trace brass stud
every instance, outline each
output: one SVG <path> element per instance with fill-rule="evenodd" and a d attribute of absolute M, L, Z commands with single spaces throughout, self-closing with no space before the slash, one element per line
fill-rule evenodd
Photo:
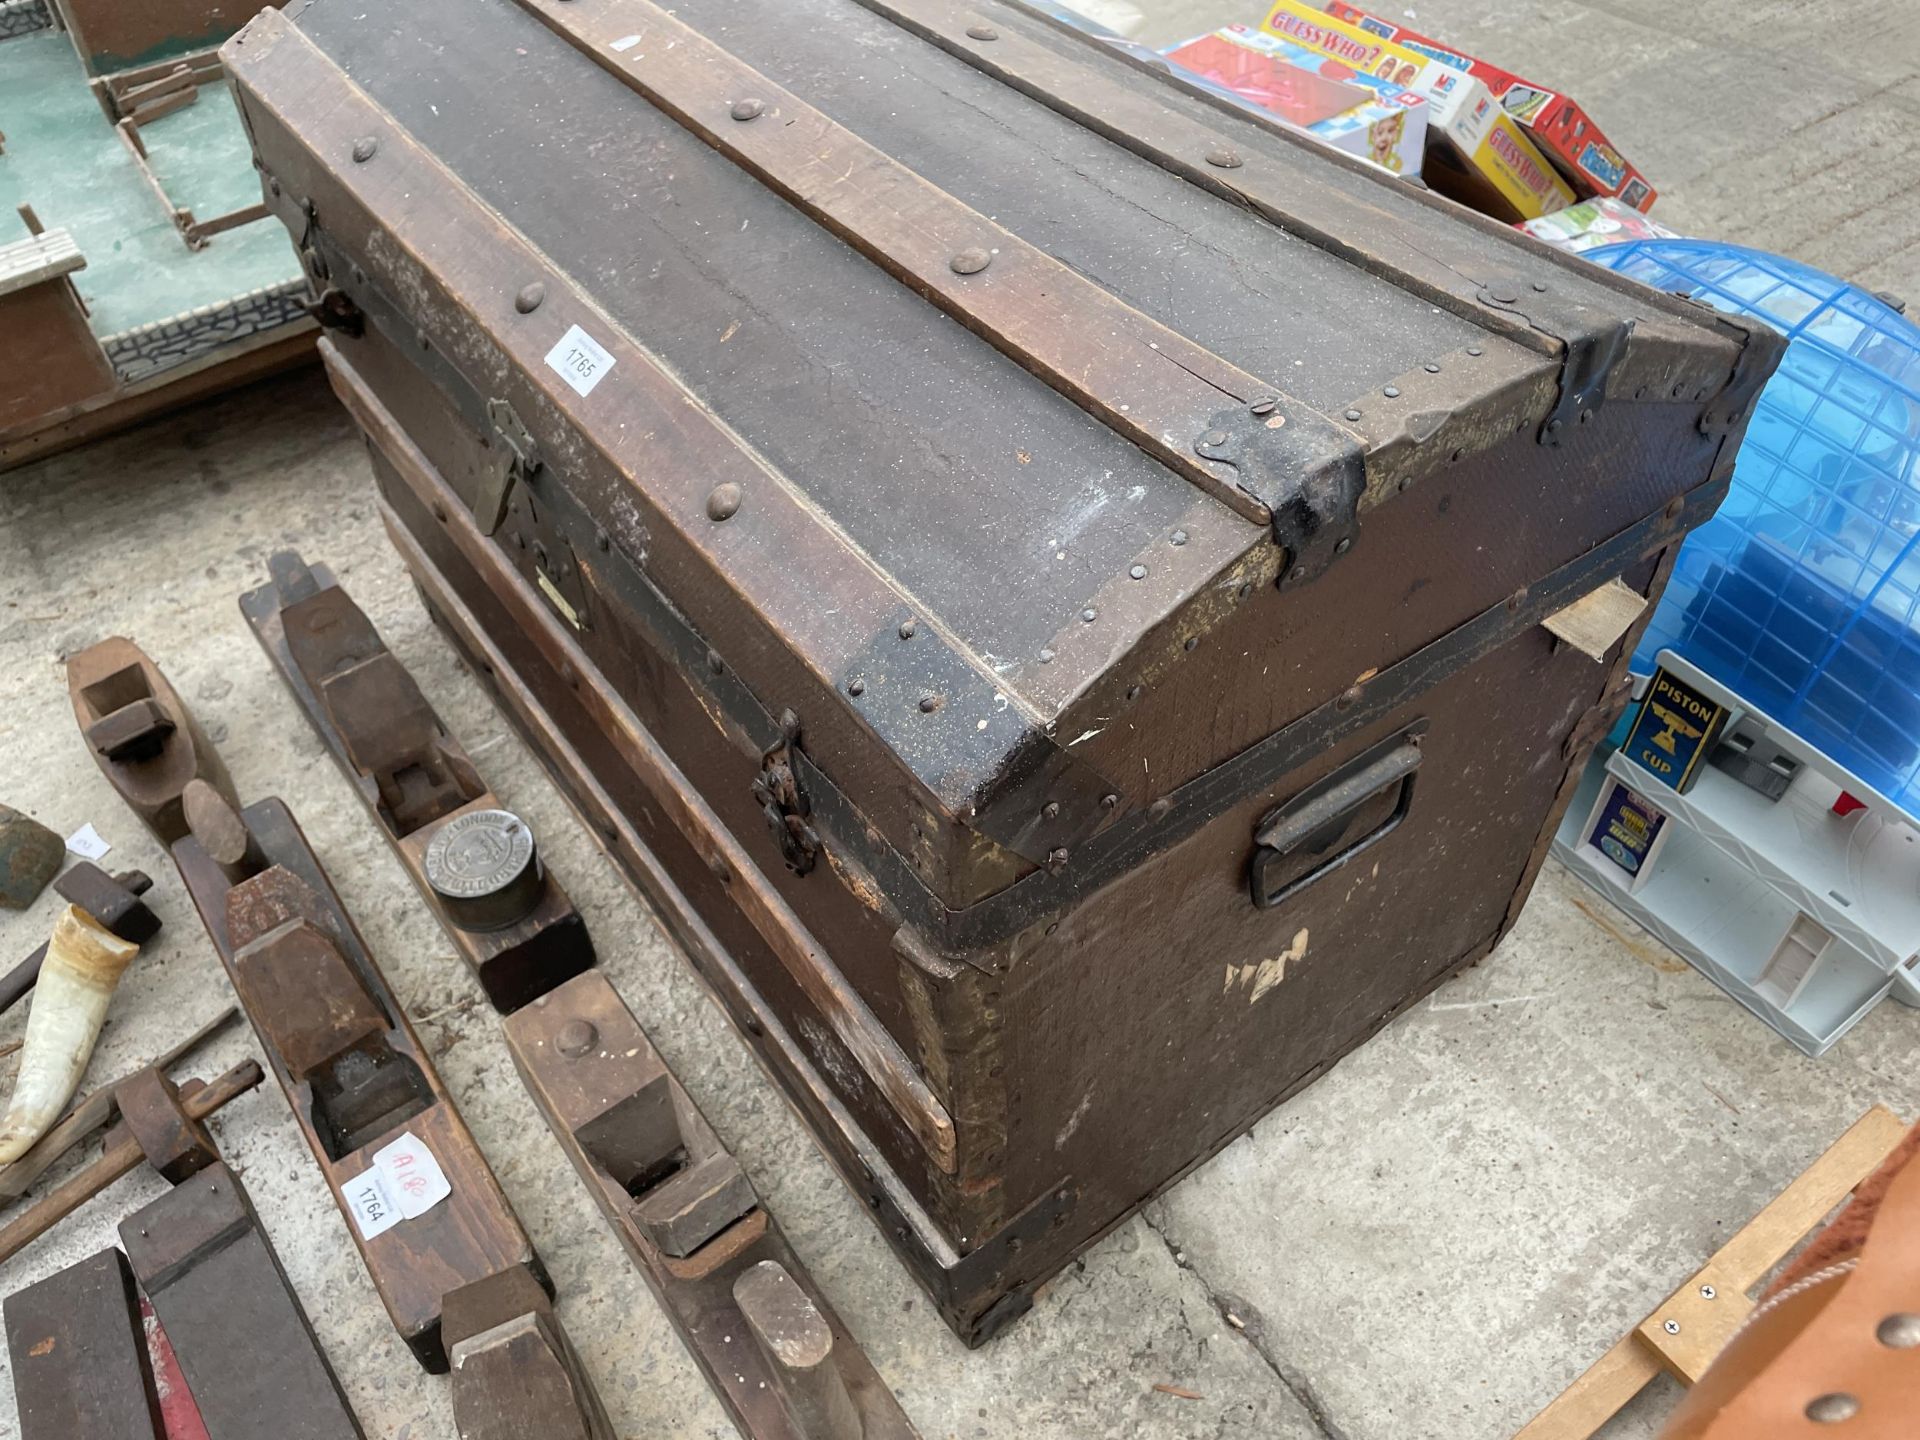
<path fill-rule="evenodd" d="M 987 268 L 991 262 L 992 257 L 989 251 L 980 247 L 969 247 L 955 254 L 950 261 L 950 269 L 955 273 L 963 276 L 976 274 Z"/>
<path fill-rule="evenodd" d="M 1805 1409 L 1806 1418 L 1816 1423 L 1827 1424 L 1843 1422 L 1857 1416 L 1861 1407 L 1857 1396 L 1844 1392 L 1828 1392 L 1809 1402 Z"/>
<path fill-rule="evenodd" d="M 1891 1349 L 1909 1349 L 1920 1348 L 1920 1313 L 1900 1312 L 1888 1316 L 1881 1321 L 1875 1332 L 1879 1343 Z"/>
<path fill-rule="evenodd" d="M 1384 387 L 1383 394 L 1386 398 L 1398 398 L 1402 392 L 1395 386 L 1389 385 Z"/>
<path fill-rule="evenodd" d="M 765 105 L 761 99 L 748 97 L 736 100 L 730 106 L 731 119 L 741 122 L 751 121 L 764 113 Z"/>
<path fill-rule="evenodd" d="M 542 282 L 534 281 L 521 288 L 516 295 L 514 303 L 517 313 L 529 314 L 541 305 L 545 296 L 545 288 Z"/>
<path fill-rule="evenodd" d="M 1356 408 L 1350 408 L 1344 412 L 1344 418 L 1351 422 L 1359 421 L 1362 417 L 1362 412 Z"/>
<path fill-rule="evenodd" d="M 1147 577 L 1148 572 L 1146 566 L 1139 564 L 1135 564 L 1130 568 L 1129 573 L 1130 577 L 1135 580 L 1141 580 Z"/>
<path fill-rule="evenodd" d="M 999 38 L 997 30 L 986 24 L 976 24 L 968 27 L 965 33 L 969 38 L 983 42 L 992 42 Z"/>
<path fill-rule="evenodd" d="M 574 1019 L 563 1026 L 555 1038 L 555 1049 L 566 1058 L 581 1058 L 595 1047 L 599 1038 L 596 1028 L 589 1021 Z"/>
<path fill-rule="evenodd" d="M 354 141 L 351 152 L 352 158 L 355 163 L 364 163 L 370 160 L 377 151 L 378 145 L 377 138 L 370 136 L 363 136 Z"/>
<path fill-rule="evenodd" d="M 714 488 L 707 497 L 706 512 L 710 520 L 723 523 L 737 513 L 743 500 L 743 491 L 737 483 L 727 482 Z"/>
<path fill-rule="evenodd" d="M 1244 162 L 1238 153 L 1229 148 L 1222 147 L 1209 151 L 1205 157 L 1207 163 L 1218 168 L 1227 169 L 1239 168 Z"/>
<path fill-rule="evenodd" d="M 1097 619 L 1097 611 L 1092 607 L 1084 608 L 1080 613 L 1080 617 L 1083 622 L 1091 623 Z"/>

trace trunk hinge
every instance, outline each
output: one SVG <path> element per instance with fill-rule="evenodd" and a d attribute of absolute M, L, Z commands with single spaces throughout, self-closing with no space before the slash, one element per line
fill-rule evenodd
<path fill-rule="evenodd" d="M 787 868 L 797 875 L 805 875 L 813 868 L 822 847 L 817 833 L 807 821 L 812 809 L 792 760 L 800 738 L 800 721 L 790 708 L 780 713 L 781 738 L 762 755 L 760 771 L 752 783 L 752 794 L 761 807 Z"/>

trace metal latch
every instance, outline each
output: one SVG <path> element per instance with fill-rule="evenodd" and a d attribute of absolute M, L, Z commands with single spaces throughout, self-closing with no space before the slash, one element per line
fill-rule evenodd
<path fill-rule="evenodd" d="M 1410 807 L 1426 721 L 1419 721 L 1377 745 L 1266 816 L 1255 833 L 1256 848 L 1250 868 L 1251 897 L 1257 908 L 1272 908 L 1343 865 L 1385 837 L 1405 819 Z"/>
<path fill-rule="evenodd" d="M 819 837 L 807 821 L 812 807 L 793 766 L 800 733 L 800 722 L 790 708 L 780 714 L 781 739 L 763 754 L 760 771 L 753 781 L 752 791 L 780 848 L 785 865 L 797 875 L 805 875 L 813 868 L 821 847 Z"/>
<path fill-rule="evenodd" d="M 537 445 L 509 403 L 503 399 L 493 398 L 487 401 L 486 414 L 493 431 L 490 442 L 491 462 L 482 473 L 472 504 L 473 517 L 482 533 L 490 536 L 498 529 L 504 518 L 508 497 L 515 482 L 525 484 L 542 465 Z"/>

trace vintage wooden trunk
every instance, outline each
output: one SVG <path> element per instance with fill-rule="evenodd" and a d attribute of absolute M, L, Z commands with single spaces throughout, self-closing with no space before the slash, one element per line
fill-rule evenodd
<path fill-rule="evenodd" d="M 1681 538 L 1719 503 L 1752 397 L 1779 357 L 1776 337 L 1629 284 L 1223 107 L 1012 3 L 903 0 L 414 0 L 403 6 L 320 0 L 256 19 L 225 48 L 269 192 L 323 297 L 334 385 L 367 433 L 388 525 L 435 613 L 660 912 L 951 1326 L 972 1343 L 994 1334 L 1064 1262 L 1502 936 L 1528 892 L 1581 758 L 1621 705 L 1626 629 Z"/>

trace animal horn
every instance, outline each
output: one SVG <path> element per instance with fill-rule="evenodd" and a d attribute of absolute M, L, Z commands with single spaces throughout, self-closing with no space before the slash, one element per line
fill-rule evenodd
<path fill-rule="evenodd" d="M 32 1001 L 16 1079 L 4 1118 L 0 1120 L 0 1166 L 17 1160 L 59 1118 L 80 1084 L 101 1030 L 113 991 L 140 947 L 113 934 L 77 906 L 69 905 L 55 922 Z"/>

